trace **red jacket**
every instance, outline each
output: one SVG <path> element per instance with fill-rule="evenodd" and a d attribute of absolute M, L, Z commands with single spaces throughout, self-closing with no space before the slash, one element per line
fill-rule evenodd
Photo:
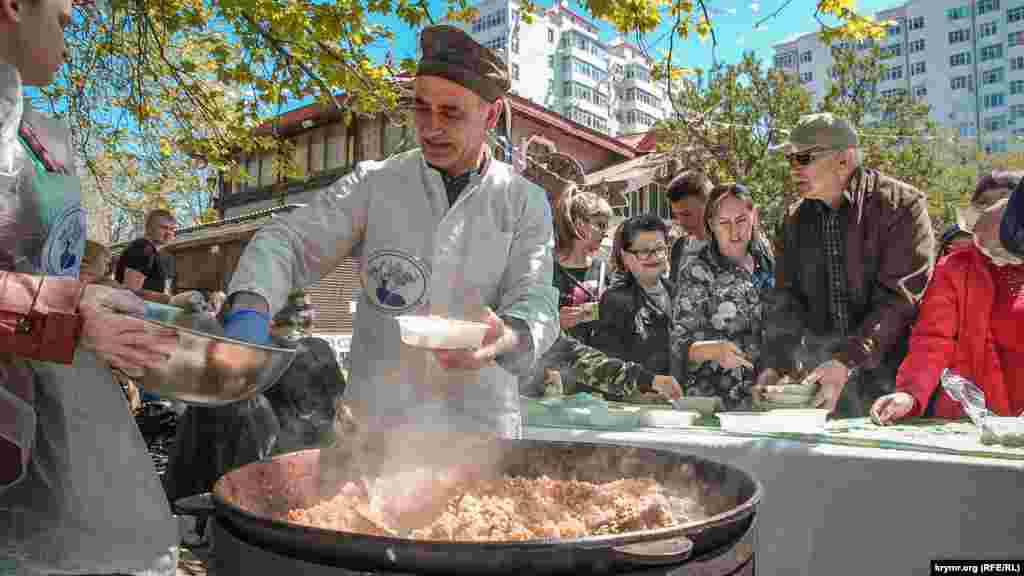
<path fill-rule="evenodd" d="M 950 399 L 941 388 L 940 375 L 947 368 L 972 381 L 984 391 L 987 407 L 998 415 L 1012 416 L 1008 387 L 1015 384 L 1005 381 L 1000 359 L 991 335 L 990 323 L 995 293 L 991 263 L 977 248 L 970 246 L 950 253 L 939 262 L 920 308 L 919 316 L 911 335 L 909 352 L 897 373 L 896 389 L 911 394 L 916 400 L 914 408 L 907 416 L 922 416 L 935 395 L 932 417 L 955 419 L 966 417 L 960 404 Z"/>

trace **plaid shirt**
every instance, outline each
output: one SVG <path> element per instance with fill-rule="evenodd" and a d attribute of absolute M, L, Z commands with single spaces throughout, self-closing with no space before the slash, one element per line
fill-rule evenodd
<path fill-rule="evenodd" d="M 845 253 L 840 221 L 840 210 L 831 208 L 822 202 L 819 212 L 820 215 L 826 260 L 828 268 L 829 288 L 829 308 L 834 328 L 843 338 L 849 334 L 849 317 L 846 284 Z"/>

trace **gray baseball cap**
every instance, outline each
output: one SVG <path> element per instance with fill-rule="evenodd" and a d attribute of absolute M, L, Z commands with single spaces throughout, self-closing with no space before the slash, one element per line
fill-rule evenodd
<path fill-rule="evenodd" d="M 791 131 L 787 140 L 770 148 L 771 152 L 779 152 L 785 154 L 791 154 L 811 150 L 841 150 L 858 147 L 858 138 L 856 132 L 847 120 L 829 113 L 820 113 L 802 116 L 795 127 Z"/>

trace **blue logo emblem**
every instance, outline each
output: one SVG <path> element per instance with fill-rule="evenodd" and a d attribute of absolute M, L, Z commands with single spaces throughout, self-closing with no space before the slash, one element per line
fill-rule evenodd
<path fill-rule="evenodd" d="M 378 310 L 387 314 L 400 314 L 420 306 L 426 299 L 429 275 L 426 263 L 406 253 L 393 250 L 387 250 L 374 253 L 367 259 L 364 280 L 364 293 L 369 302 Z"/>
<path fill-rule="evenodd" d="M 77 276 L 80 266 L 81 257 L 84 252 L 86 237 L 86 213 L 81 207 L 76 205 L 65 210 L 55 221 L 49 232 L 43 248 L 43 265 L 46 274 L 60 276 Z"/>

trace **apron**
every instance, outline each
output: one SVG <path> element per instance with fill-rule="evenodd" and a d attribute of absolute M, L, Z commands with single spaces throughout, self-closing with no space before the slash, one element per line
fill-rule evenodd
<path fill-rule="evenodd" d="M 79 349 L 71 366 L 29 361 L 35 390 L 36 435 L 26 478 L 0 495 L 0 526 L 5 533 L 0 544 L 0 573 L 14 565 L 16 574 L 121 573 L 168 575 L 176 572 L 178 531 L 141 434 L 125 406 L 121 391 L 107 366 L 90 352 Z M 80 205 L 79 180 L 53 162 L 31 127 L 24 124 L 20 139 L 34 169 L 27 201 L 36 205 L 39 220 L 22 223 L 41 229 L 36 255 L 19 249 L 17 268 L 54 275 L 77 276 L 85 241 L 85 215 Z"/>

